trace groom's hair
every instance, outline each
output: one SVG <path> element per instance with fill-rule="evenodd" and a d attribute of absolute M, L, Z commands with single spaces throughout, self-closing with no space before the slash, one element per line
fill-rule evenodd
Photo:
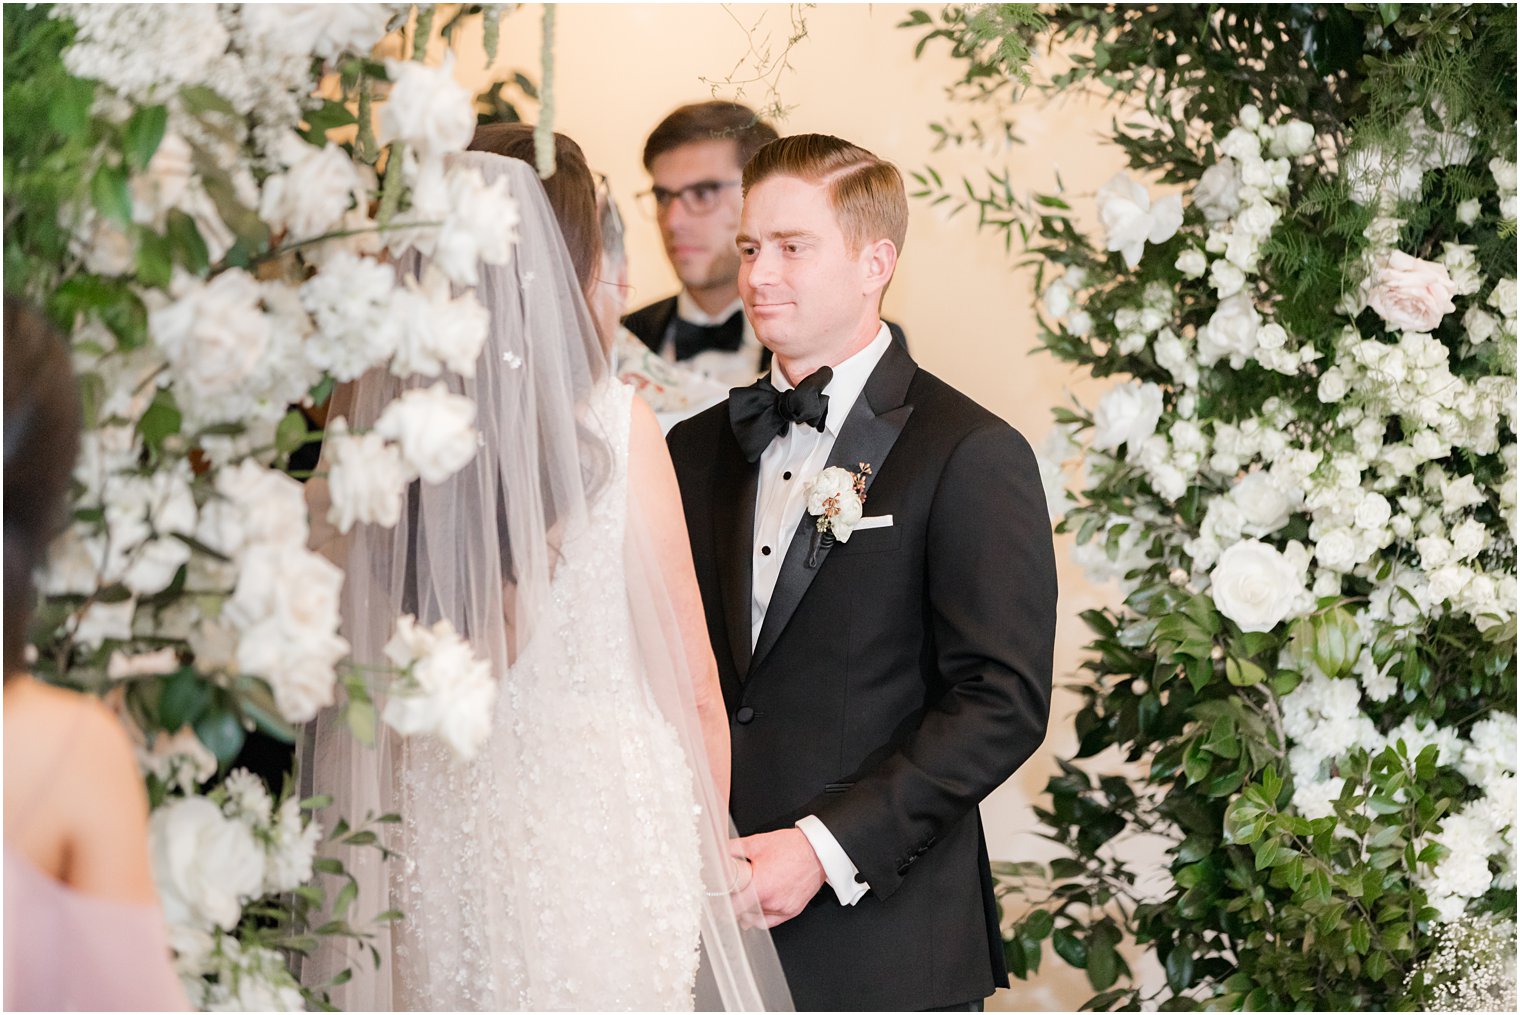
<path fill-rule="evenodd" d="M 789 176 L 824 185 L 848 245 L 857 252 L 866 244 L 883 238 L 891 240 L 900 253 L 904 245 L 908 213 L 904 183 L 897 167 L 866 150 L 837 137 L 820 134 L 798 134 L 778 139 L 762 147 L 745 166 L 743 174 L 743 191 L 747 195 L 752 187 L 771 176 Z"/>

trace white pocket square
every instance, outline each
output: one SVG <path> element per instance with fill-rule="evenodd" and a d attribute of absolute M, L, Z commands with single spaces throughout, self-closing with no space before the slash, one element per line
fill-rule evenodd
<path fill-rule="evenodd" d="M 863 517 L 852 527 L 853 531 L 859 531 L 892 526 L 893 522 L 893 517 L 890 513 L 886 515 Z"/>

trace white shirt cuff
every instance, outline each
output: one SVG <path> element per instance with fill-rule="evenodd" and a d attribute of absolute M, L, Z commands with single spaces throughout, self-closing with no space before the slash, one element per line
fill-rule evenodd
<path fill-rule="evenodd" d="M 814 815 L 807 815 L 796 822 L 795 827 L 801 830 L 810 843 L 824 870 L 827 883 L 834 891 L 841 905 L 854 906 L 870 889 L 869 884 L 856 879 L 859 871 L 837 840 L 820 819 Z"/>

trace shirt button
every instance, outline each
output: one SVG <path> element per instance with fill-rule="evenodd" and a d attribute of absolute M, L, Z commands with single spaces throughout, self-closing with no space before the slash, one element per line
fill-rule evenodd
<path fill-rule="evenodd" d="M 737 722 L 741 724 L 747 724 L 751 722 L 755 716 L 755 710 L 749 706 L 741 706 L 735 713 L 734 717 Z"/>
<path fill-rule="evenodd" d="M 783 473 L 783 480 L 789 480 L 792 478 L 792 474 L 789 470 Z"/>
<path fill-rule="evenodd" d="M 762 555 L 769 556 L 773 550 L 768 546 L 762 546 L 761 551 Z"/>

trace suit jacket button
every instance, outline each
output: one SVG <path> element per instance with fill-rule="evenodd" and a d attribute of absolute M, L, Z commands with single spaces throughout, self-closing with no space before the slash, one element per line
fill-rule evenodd
<path fill-rule="evenodd" d="M 751 722 L 755 716 L 755 710 L 749 706 L 741 706 L 735 713 L 734 717 L 737 722 L 741 724 L 747 724 Z"/>

